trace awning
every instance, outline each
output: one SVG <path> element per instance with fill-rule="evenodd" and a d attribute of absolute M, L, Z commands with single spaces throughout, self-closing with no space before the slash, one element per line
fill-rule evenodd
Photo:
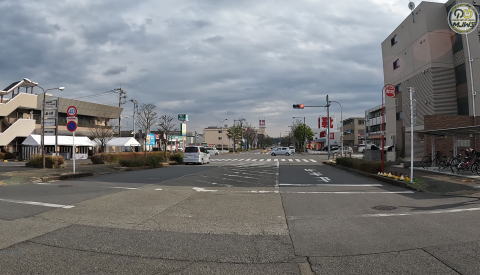
<path fill-rule="evenodd" d="M 132 137 L 117 137 L 119 138 L 114 138 L 109 141 L 108 141 L 106 145 L 110 147 L 116 146 L 123 147 L 138 147 L 142 145 L 134 138 Z"/>
<path fill-rule="evenodd" d="M 41 135 L 31 135 L 26 138 L 22 144 L 22 145 L 35 146 L 41 146 Z M 80 136 L 76 136 L 75 139 L 75 145 L 78 146 L 84 146 L 93 147 L 97 145 L 87 137 Z M 58 143 L 56 143 L 60 146 L 73 146 L 73 137 L 71 136 L 58 136 Z M 44 145 L 50 146 L 54 146 L 55 144 L 55 136 L 45 136 L 44 141 Z"/>
<path fill-rule="evenodd" d="M 419 133 L 427 135 L 436 136 L 451 136 L 468 135 L 472 134 L 473 135 L 480 135 L 480 124 L 475 126 L 457 127 L 451 128 L 428 130 L 415 131 L 415 133 Z"/>

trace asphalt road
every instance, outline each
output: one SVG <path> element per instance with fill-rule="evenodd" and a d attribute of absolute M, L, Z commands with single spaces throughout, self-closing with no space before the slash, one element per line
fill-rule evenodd
<path fill-rule="evenodd" d="M 215 156 L 208 166 L 182 166 L 114 174 L 76 180 L 0 187 L 0 274 L 215 274 L 361 274 L 480 274 L 480 204 L 477 199 L 456 197 L 439 197 L 391 186 L 321 164 L 323 156 L 299 155 L 288 157 L 247 153 L 243 154 Z"/>

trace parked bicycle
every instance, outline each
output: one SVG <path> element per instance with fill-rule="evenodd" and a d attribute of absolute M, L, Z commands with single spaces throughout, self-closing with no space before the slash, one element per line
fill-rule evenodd
<path fill-rule="evenodd" d="M 420 166 L 425 169 L 428 167 L 436 167 L 440 170 L 442 170 L 450 166 L 446 157 L 441 155 L 442 154 L 438 151 L 437 151 L 433 159 L 433 161 L 431 155 L 427 155 L 423 157 L 420 163 Z"/>

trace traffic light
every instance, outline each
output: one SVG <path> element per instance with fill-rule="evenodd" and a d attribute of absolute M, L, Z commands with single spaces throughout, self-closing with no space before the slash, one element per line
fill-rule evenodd
<path fill-rule="evenodd" d="M 293 108 L 296 109 L 304 109 L 304 104 L 293 104 Z"/>

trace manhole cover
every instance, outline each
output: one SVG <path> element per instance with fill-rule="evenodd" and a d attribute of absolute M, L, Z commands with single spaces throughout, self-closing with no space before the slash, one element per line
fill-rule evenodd
<path fill-rule="evenodd" d="M 397 209 L 397 207 L 393 206 L 381 205 L 376 206 L 372 207 L 372 209 L 384 211 L 389 211 Z"/>
<path fill-rule="evenodd" d="M 72 187 L 72 185 L 58 185 L 58 187 Z"/>

